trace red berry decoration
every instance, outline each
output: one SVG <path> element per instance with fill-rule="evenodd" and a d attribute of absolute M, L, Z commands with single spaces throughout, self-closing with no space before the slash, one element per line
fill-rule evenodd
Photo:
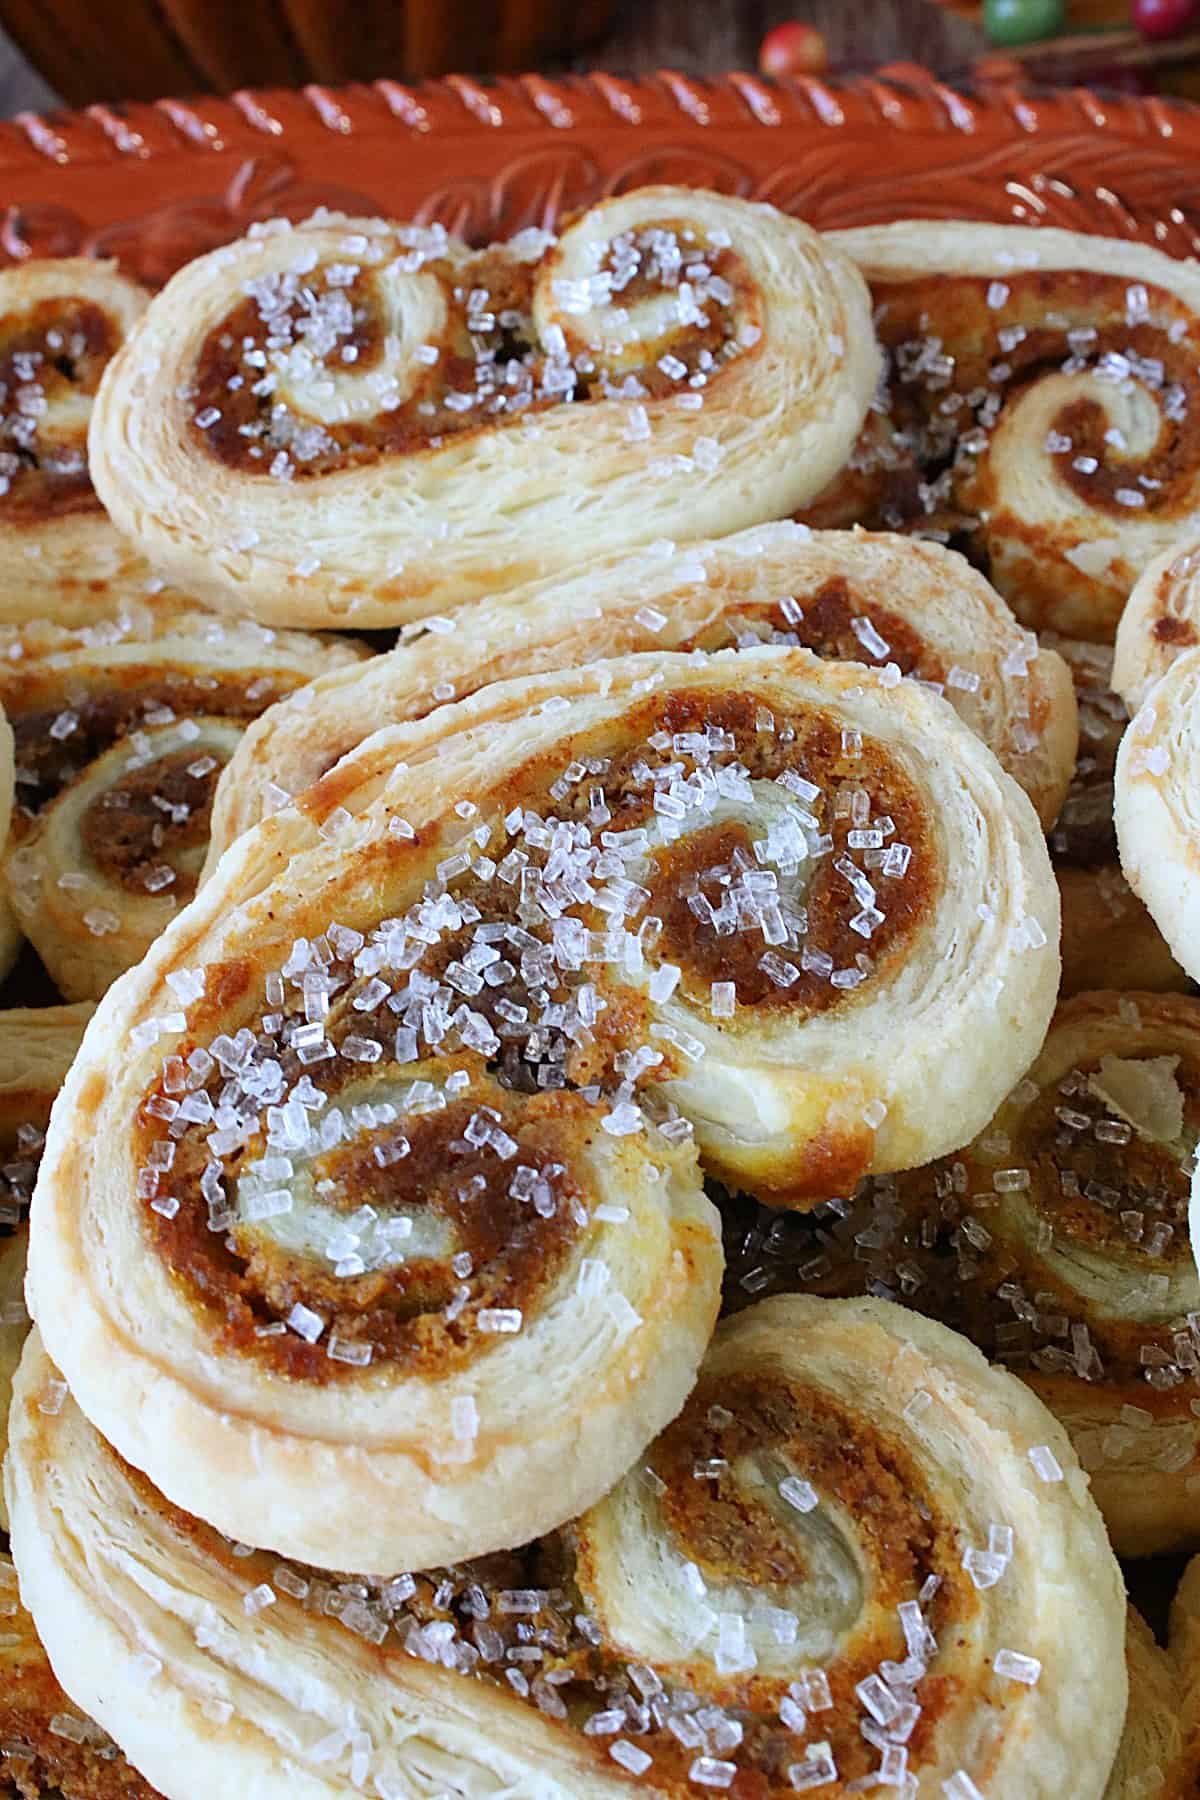
<path fill-rule="evenodd" d="M 760 46 L 758 59 L 760 71 L 765 75 L 776 77 L 821 74 L 829 68 L 828 46 L 821 32 L 812 26 L 794 20 L 782 23 L 767 33 Z"/>
<path fill-rule="evenodd" d="M 1170 39 L 1181 34 L 1196 24 L 1200 16 L 1200 0 L 1133 0 L 1133 22 L 1141 37 L 1150 40 Z"/>

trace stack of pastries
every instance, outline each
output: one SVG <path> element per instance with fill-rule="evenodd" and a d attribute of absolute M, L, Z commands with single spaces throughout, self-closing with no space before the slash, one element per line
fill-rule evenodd
<path fill-rule="evenodd" d="M 1200 1285 L 1188 1222 L 1200 1122 L 1200 549 L 1188 540 L 1200 498 L 1200 272 L 1149 249 L 1046 230 L 910 223 L 824 237 L 762 205 L 666 186 L 610 197 L 563 224 L 478 250 L 435 228 L 332 216 L 270 225 L 185 267 L 153 298 L 102 264 L 51 261 L 0 274 L 0 950 L 13 998 L 52 983 L 62 1004 L 0 1012 L 0 1417 L 7 1416 L 0 1593 L 0 1792 L 71 1799 L 538 1800 L 881 1794 L 928 1800 L 1177 1800 L 1200 1783 L 1200 1565 L 1165 1562 L 1200 1550 Z M 1126 1600 L 1127 1574 L 1158 1601 L 1153 1629 Z"/>

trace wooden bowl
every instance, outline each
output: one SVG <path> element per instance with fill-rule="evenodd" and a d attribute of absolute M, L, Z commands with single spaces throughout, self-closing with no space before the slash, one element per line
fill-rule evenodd
<path fill-rule="evenodd" d="M 270 0 L 67 0 L 0 0 L 0 22 L 45 79 L 72 105 L 211 91 L 226 92 L 247 86 L 341 83 L 378 77 L 419 78 L 458 68 L 480 73 L 529 67 L 574 54 L 604 32 L 612 0 L 580 0 L 566 7 L 553 0 Z"/>

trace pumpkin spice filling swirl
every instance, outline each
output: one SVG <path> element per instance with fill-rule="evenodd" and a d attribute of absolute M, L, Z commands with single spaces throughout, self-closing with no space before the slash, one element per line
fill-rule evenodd
<path fill-rule="evenodd" d="M 845 471 L 805 516 L 823 525 L 857 522 L 929 529 L 970 554 L 1027 624 L 1081 638 L 1111 641 L 1123 604 L 1148 562 L 1169 548 L 1194 518 L 1200 469 L 1200 398 L 1196 390 L 1200 281 L 1193 267 L 1144 246 L 1050 229 L 907 221 L 831 234 L 831 241 L 857 261 L 871 287 L 876 325 L 889 365 L 877 408 Z"/>
<path fill-rule="evenodd" d="M 683 1403 L 715 1318 L 720 1282 L 719 1219 L 702 1192 L 701 1165 L 780 1204 L 804 1204 L 866 1171 L 915 1163 L 976 1131 L 1041 1041 L 1057 981 L 1057 898 L 1037 818 L 1024 794 L 942 700 L 797 650 L 767 647 L 701 659 L 659 653 L 491 687 L 479 703 L 377 733 L 341 764 L 313 806 L 283 811 L 237 840 L 189 906 L 102 1004 L 57 1113 L 35 1207 L 29 1294 L 49 1348 L 93 1422 L 174 1501 L 236 1535 L 330 1566 L 352 1526 L 372 1567 L 423 1564 L 513 1544 L 576 1513 L 604 1492 Z M 900 1067 L 885 1049 L 898 1008 L 911 1023 L 912 1054 Z"/>
<path fill-rule="evenodd" d="M 325 217 L 295 229 L 277 224 L 190 264 L 165 287 L 102 386 L 89 441 L 97 488 L 121 530 L 164 572 L 210 603 L 271 623 L 390 626 L 655 538 L 689 539 L 786 515 L 812 498 L 845 460 L 865 415 L 880 367 L 865 284 L 849 260 L 804 226 L 769 209 L 714 194 L 661 186 L 609 199 L 574 218 L 558 239 L 536 230 L 478 252 L 432 228 Z"/>
<path fill-rule="evenodd" d="M 0 272 L 0 620 L 86 618 L 111 580 L 148 571 L 112 526 L 92 486 L 87 449 L 90 416 L 102 374 L 144 310 L 149 294 L 110 264 L 85 258 L 43 259 Z"/>
<path fill-rule="evenodd" d="M 314 675 L 358 663 L 362 652 L 348 644 L 226 620 L 168 595 L 140 596 L 128 588 L 107 618 L 73 629 L 46 622 L 0 628 L 0 697 L 15 735 L 15 807 L 0 889 L 18 927 L 32 942 L 60 992 L 73 1000 L 98 997 L 116 976 L 134 963 L 192 894 L 207 848 L 212 799 L 219 773 L 233 755 L 246 722 Z"/>
<path fill-rule="evenodd" d="M 23 1589 L 60 1680 L 169 1800 L 237 1769 L 246 1789 L 271 1800 L 299 1791 L 318 1800 L 356 1788 L 393 1800 L 457 1790 L 487 1799 L 620 1800 L 636 1791 L 671 1798 L 714 1790 L 759 1800 L 878 1787 L 998 1800 L 1101 1800 L 1126 1708 L 1121 1575 L 1065 1434 L 1030 1392 L 947 1329 L 888 1303 L 791 1297 L 765 1301 L 719 1327 L 686 1406 L 602 1501 L 561 1529 L 505 1553 L 397 1576 L 327 1574 L 230 1541 L 169 1505 L 89 1427 L 34 1334 L 18 1374 L 6 1481 Z"/>

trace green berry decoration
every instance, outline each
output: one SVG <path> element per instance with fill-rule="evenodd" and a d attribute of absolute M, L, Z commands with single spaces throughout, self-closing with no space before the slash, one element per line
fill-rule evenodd
<path fill-rule="evenodd" d="M 1011 46 L 1033 42 L 1056 35 L 1063 29 L 1065 21 L 1065 0 L 984 0 L 983 19 L 985 30 L 991 43 L 998 46 Z"/>

